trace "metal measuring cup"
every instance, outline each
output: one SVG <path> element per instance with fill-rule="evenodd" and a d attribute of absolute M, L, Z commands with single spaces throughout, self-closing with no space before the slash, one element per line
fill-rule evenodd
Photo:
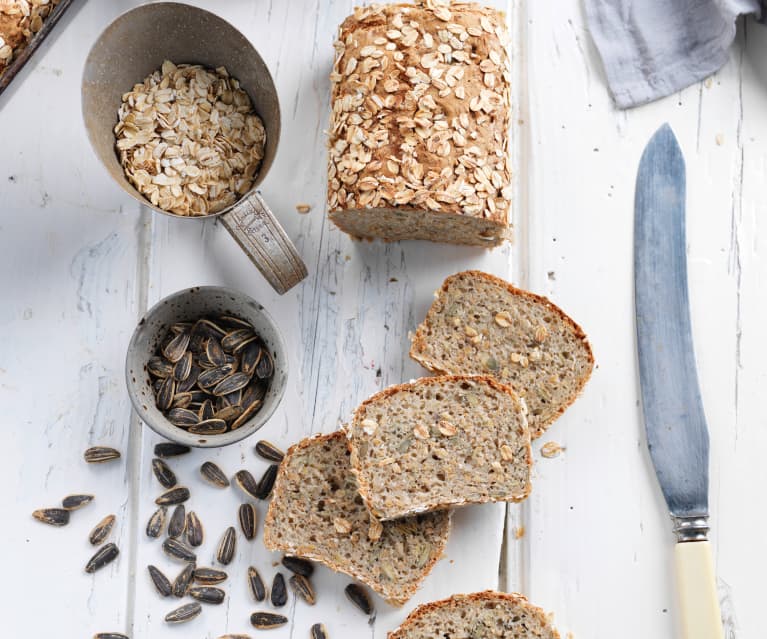
<path fill-rule="evenodd" d="M 89 138 L 96 153 L 110 174 L 123 189 L 142 204 L 158 212 L 178 218 L 203 219 L 220 215 L 221 222 L 277 292 L 282 294 L 306 277 L 307 270 L 296 249 L 262 197 L 256 190 L 266 176 L 275 156 L 280 134 L 280 112 L 277 93 L 270 73 L 262 58 L 246 37 L 229 23 L 210 12 L 181 3 L 161 2 L 138 7 L 121 15 L 106 28 L 92 47 L 85 65 L 82 83 L 82 111 Z M 265 154 L 250 190 L 232 205 L 219 212 L 197 217 L 176 215 L 152 205 L 126 178 L 115 149 L 115 127 L 122 95 L 161 66 L 164 60 L 180 63 L 201 64 L 210 68 L 224 66 L 250 96 L 256 112 L 263 121 L 266 131 Z"/>

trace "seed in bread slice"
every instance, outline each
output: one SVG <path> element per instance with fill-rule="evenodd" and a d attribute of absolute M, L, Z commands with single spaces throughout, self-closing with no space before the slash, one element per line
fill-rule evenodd
<path fill-rule="evenodd" d="M 547 614 L 541 609 L 530 604 L 524 596 L 518 594 L 486 591 L 467 595 L 455 595 L 445 600 L 421 605 L 412 612 L 398 629 L 388 634 L 388 639 L 433 639 L 437 637 L 489 639 L 559 639 L 560 635 L 550 622 Z"/>
<path fill-rule="evenodd" d="M 401 605 L 409 599 L 440 557 L 446 544 L 450 526 L 450 512 L 444 512 L 421 515 L 383 524 L 372 518 L 358 495 L 357 486 L 349 462 L 349 453 L 343 431 L 305 439 L 289 449 L 280 467 L 265 523 L 264 542 L 267 548 L 321 562 L 332 569 L 349 575 L 366 584 L 392 604 Z"/>
<path fill-rule="evenodd" d="M 442 376 L 421 379 L 386 389 L 362 403 L 347 428 L 353 471 L 357 477 L 360 493 L 373 515 L 383 520 L 391 520 L 418 512 L 437 510 L 456 505 L 497 501 L 518 501 L 528 496 L 530 489 L 531 450 L 524 405 L 511 388 L 488 376 Z"/>
<path fill-rule="evenodd" d="M 464 271 L 448 277 L 435 295 L 435 300 L 413 338 L 410 355 L 430 371 L 441 374 L 488 374 L 511 386 L 524 398 L 529 410 L 528 419 L 533 440 L 538 437 L 578 396 L 591 374 L 594 363 L 592 352 L 584 331 L 560 309 L 544 297 L 514 287 L 504 280 L 480 271 Z"/>

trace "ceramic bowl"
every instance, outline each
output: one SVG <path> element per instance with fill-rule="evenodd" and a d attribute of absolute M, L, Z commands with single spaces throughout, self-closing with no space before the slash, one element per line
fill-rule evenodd
<path fill-rule="evenodd" d="M 285 343 L 274 321 L 261 304 L 238 291 L 222 287 L 204 286 L 181 290 L 165 298 L 152 307 L 140 321 L 129 343 L 126 359 L 126 379 L 129 396 L 136 412 L 143 422 L 158 434 L 171 441 L 194 447 L 208 448 L 225 446 L 240 441 L 256 432 L 266 423 L 281 401 L 285 390 L 288 373 Z M 261 408 L 252 418 L 236 430 L 217 435 L 203 436 L 192 434 L 172 424 L 156 406 L 152 384 L 147 368 L 147 363 L 165 337 L 172 324 L 183 321 L 193 321 L 199 318 L 217 314 L 233 315 L 249 322 L 263 341 L 273 358 L 275 371 Z"/>

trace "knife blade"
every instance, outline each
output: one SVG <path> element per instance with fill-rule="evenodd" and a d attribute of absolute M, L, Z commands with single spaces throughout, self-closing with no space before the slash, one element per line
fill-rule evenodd
<path fill-rule="evenodd" d="M 648 447 L 660 487 L 670 511 L 677 540 L 676 558 L 683 636 L 689 639 L 721 639 L 722 631 L 710 547 L 708 543 L 708 489 L 709 435 L 699 388 L 690 319 L 686 254 L 685 207 L 686 191 L 685 164 L 681 148 L 667 123 L 657 131 L 648 144 L 641 158 L 637 177 L 635 199 L 634 258 L 636 329 L 642 404 Z"/>

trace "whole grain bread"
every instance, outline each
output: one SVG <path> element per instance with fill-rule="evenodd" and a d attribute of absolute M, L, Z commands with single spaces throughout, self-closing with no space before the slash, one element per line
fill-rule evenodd
<path fill-rule="evenodd" d="M 528 419 L 533 439 L 540 436 L 545 430 L 578 396 L 591 375 L 594 359 L 586 336 L 580 326 L 546 298 L 514 287 L 504 280 L 480 271 L 464 271 L 448 277 L 435 295 L 435 299 L 423 323 L 416 329 L 409 355 L 434 373 L 488 374 L 511 386 L 524 398 L 529 410 Z"/>
<path fill-rule="evenodd" d="M 444 512 L 421 515 L 383 524 L 371 518 L 357 492 L 357 486 L 349 464 L 349 455 L 343 431 L 302 440 L 289 449 L 280 466 L 264 527 L 264 542 L 267 548 L 321 562 L 332 569 L 349 575 L 366 584 L 391 603 L 401 605 L 411 597 L 442 554 L 447 541 L 450 525 L 450 512 Z"/>
<path fill-rule="evenodd" d="M 446 637 L 453 639 L 469 638 L 476 639 L 559 639 L 559 633 L 551 624 L 547 614 L 541 609 L 530 604 L 521 594 L 485 591 L 467 595 L 457 595 L 441 601 L 421 605 L 412 612 L 398 629 L 388 634 L 388 639 L 431 639 Z"/>
<path fill-rule="evenodd" d="M 373 515 L 385 521 L 420 512 L 431 511 L 462 504 L 523 500 L 530 492 L 531 447 L 524 406 L 512 389 L 487 376 L 443 376 L 426 378 L 388 388 L 365 401 L 358 408 L 351 423 L 346 427 L 351 453 L 351 465 L 358 482 L 360 494 Z"/>
<path fill-rule="evenodd" d="M 503 17 L 498 11 L 474 3 L 427 0 L 414 3 L 361 6 L 340 25 L 333 71 L 329 138 L 328 205 L 330 219 L 342 230 L 358 238 L 378 238 L 388 241 L 415 239 L 490 247 L 502 243 L 509 235 L 510 181 L 509 127 L 510 115 L 510 66 L 506 48 L 508 36 Z"/>

